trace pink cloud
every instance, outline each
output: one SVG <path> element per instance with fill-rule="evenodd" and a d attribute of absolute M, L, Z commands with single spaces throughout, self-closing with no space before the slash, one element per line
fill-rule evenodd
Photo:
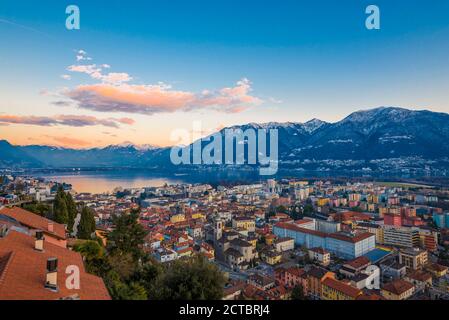
<path fill-rule="evenodd" d="M 106 64 L 99 66 L 95 64 L 90 64 L 88 65 L 72 65 L 67 67 L 67 71 L 87 74 L 88 75 L 95 80 L 99 80 L 105 83 L 114 84 L 120 84 L 124 82 L 128 82 L 132 80 L 132 78 L 129 74 L 125 73 L 117 73 L 113 72 L 111 73 L 103 74 L 103 69 L 111 67 Z"/>
<path fill-rule="evenodd" d="M 66 91 L 66 96 L 76 101 L 81 108 L 104 112 L 123 112 L 149 114 L 165 112 L 186 111 L 190 111 L 200 109 L 208 109 L 231 113 L 240 112 L 250 107 L 263 103 L 259 98 L 250 95 L 251 87 L 249 80 L 244 79 L 236 83 L 235 87 L 225 88 L 214 92 L 208 91 L 204 91 L 198 94 L 192 92 L 175 90 L 165 84 L 149 85 L 113 84 L 104 83 L 89 85 L 82 85 L 72 90 Z"/>
<path fill-rule="evenodd" d="M 77 103 L 80 108 L 104 112 L 122 112 L 146 114 L 181 111 L 190 111 L 202 109 L 214 110 L 229 113 L 236 113 L 241 112 L 253 106 L 259 105 L 264 102 L 251 94 L 252 89 L 250 80 L 243 78 L 231 87 L 227 87 L 212 91 L 206 90 L 199 93 L 177 90 L 164 83 L 152 84 L 129 84 L 133 79 L 128 73 L 103 73 L 103 69 L 108 69 L 112 66 L 105 64 L 78 64 L 69 66 L 67 70 L 71 72 L 83 73 L 100 82 L 95 84 L 83 85 L 67 90 L 63 94 Z M 77 53 L 87 57 L 86 52 L 81 50 Z"/>
<path fill-rule="evenodd" d="M 60 115 L 49 117 L 51 116 L 28 116 L 6 115 L 0 115 L 0 124 L 18 124 L 42 126 L 61 126 L 81 127 L 102 125 L 103 126 L 117 128 L 122 124 L 130 125 L 134 124 L 134 120 L 129 118 L 119 118 L 121 119 L 112 118 L 100 119 L 93 116 L 77 115 Z"/>
<path fill-rule="evenodd" d="M 132 125 L 135 123 L 135 120 L 134 120 L 130 118 L 119 118 L 121 119 L 117 119 L 117 121 L 123 124 Z"/>

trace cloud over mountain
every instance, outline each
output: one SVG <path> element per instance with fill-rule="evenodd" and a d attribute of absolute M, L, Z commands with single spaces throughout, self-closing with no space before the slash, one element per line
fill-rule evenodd
<path fill-rule="evenodd" d="M 94 116 L 76 115 L 68 115 L 46 116 L 29 116 L 7 115 L 0 115 L 0 124 L 17 124 L 41 126 L 62 126 L 81 127 L 102 125 L 107 127 L 118 128 L 123 124 L 128 125 L 134 124 L 134 120 L 129 118 L 112 118 L 100 119 Z"/>

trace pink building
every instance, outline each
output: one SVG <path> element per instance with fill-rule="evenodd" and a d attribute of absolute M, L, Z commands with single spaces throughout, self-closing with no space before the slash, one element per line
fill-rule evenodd
<path fill-rule="evenodd" d="M 384 214 L 384 223 L 385 225 L 398 226 L 398 227 L 402 226 L 402 219 L 401 215 L 397 214 L 388 213 Z"/>

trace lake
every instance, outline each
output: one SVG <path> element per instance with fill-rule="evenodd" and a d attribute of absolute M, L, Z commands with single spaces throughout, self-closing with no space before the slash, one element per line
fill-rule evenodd
<path fill-rule="evenodd" d="M 108 170 L 75 171 L 73 170 L 54 170 L 31 172 L 27 172 L 27 175 L 44 178 L 48 181 L 63 182 L 72 185 L 73 190 L 79 193 L 94 193 L 98 194 L 113 191 L 116 187 L 129 188 L 158 187 L 167 184 L 196 183 L 208 183 L 215 186 L 219 184 L 232 184 L 261 181 L 268 179 L 250 173 L 232 172 L 193 172 L 180 174 L 166 173 L 162 174 L 154 171 L 125 169 L 110 169 Z"/>
<path fill-rule="evenodd" d="M 158 187 L 167 184 L 176 184 L 185 182 L 180 178 L 172 177 L 159 177 L 149 173 L 141 172 L 115 171 L 117 172 L 98 172 L 67 172 L 43 174 L 37 175 L 50 181 L 63 182 L 72 185 L 73 190 L 79 193 L 93 193 L 98 194 L 113 191 L 116 187 L 129 188 Z"/>
<path fill-rule="evenodd" d="M 389 179 L 380 181 L 414 181 L 410 175 L 404 176 L 397 180 L 392 180 L 400 177 L 384 175 L 380 176 L 372 175 L 366 175 L 362 176 L 355 173 L 350 174 L 346 173 L 342 174 L 333 172 L 279 172 L 277 176 L 273 177 L 267 176 L 261 176 L 252 172 L 246 172 L 230 170 L 211 171 L 203 170 L 185 172 L 181 174 L 162 172 L 158 170 L 152 170 L 120 168 L 110 169 L 90 169 L 80 171 L 63 169 L 52 169 L 23 172 L 22 175 L 27 175 L 35 177 L 41 177 L 47 180 L 71 184 L 73 189 L 77 192 L 99 193 L 110 192 L 118 187 L 127 188 L 158 187 L 167 184 L 196 183 L 208 183 L 215 187 L 218 185 L 230 185 L 265 182 L 268 178 L 295 178 L 326 179 L 339 180 L 340 183 L 344 183 L 349 179 L 355 178 L 362 181 L 374 181 L 384 177 Z M 426 184 L 431 184 L 428 180 Z"/>

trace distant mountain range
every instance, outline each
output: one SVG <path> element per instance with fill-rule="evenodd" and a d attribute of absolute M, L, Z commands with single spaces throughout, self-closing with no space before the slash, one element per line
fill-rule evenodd
<path fill-rule="evenodd" d="M 381 107 L 376 109 L 354 112 L 339 122 L 329 123 L 316 119 L 303 123 L 290 122 L 286 123 L 249 124 L 231 127 L 244 130 L 251 128 L 279 129 L 279 152 L 280 168 L 288 170 L 356 170 L 368 171 L 425 169 L 426 170 L 449 170 L 449 114 L 426 111 L 416 111 L 394 107 Z M 120 167 L 170 169 L 177 169 L 172 166 L 169 158 L 170 148 L 158 148 L 150 146 L 136 146 L 130 143 L 105 147 L 80 150 L 47 146 L 14 146 L 3 140 L 0 144 L 0 167 L 6 168 L 19 167 L 25 168 L 106 167 Z M 224 134 L 224 128 L 220 132 Z"/>

